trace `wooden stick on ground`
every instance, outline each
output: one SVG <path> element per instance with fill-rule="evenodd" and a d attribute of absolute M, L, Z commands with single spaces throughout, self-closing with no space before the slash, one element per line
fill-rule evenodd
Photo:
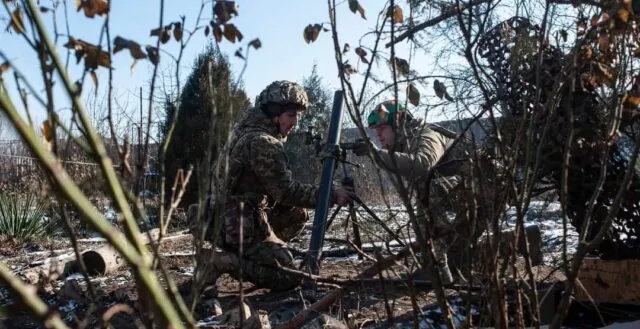
<path fill-rule="evenodd" d="M 306 308 L 295 317 L 288 321 L 273 327 L 275 329 L 292 329 L 301 327 L 312 312 L 318 312 L 327 308 L 340 298 L 345 289 L 346 288 L 339 288 L 329 292 L 329 293 L 320 300 Z M 379 272 L 393 265 L 397 261 L 403 258 L 409 253 L 409 249 L 418 247 L 417 243 L 413 243 L 403 249 L 397 254 L 389 256 L 383 259 L 378 263 L 373 264 L 356 276 L 355 280 L 369 278 L 375 275 Z"/>

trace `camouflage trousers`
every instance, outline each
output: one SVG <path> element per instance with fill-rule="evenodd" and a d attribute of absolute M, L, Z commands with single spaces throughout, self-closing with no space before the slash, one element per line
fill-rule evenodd
<path fill-rule="evenodd" d="M 310 218 L 306 209 L 297 207 L 286 206 L 278 204 L 269 209 L 267 216 L 269 224 L 274 234 L 281 240 L 287 242 L 297 236 L 303 231 L 306 224 Z M 198 232 L 201 228 L 197 226 L 203 226 L 207 223 L 199 223 L 196 219 L 198 208 L 198 204 L 193 204 L 189 206 L 187 213 L 187 221 L 193 233 L 194 232 Z M 212 233 L 207 232 L 207 240 L 212 241 Z M 211 227 L 214 224 L 210 222 L 209 226 Z M 206 229 L 210 231 L 210 228 Z"/>
<path fill-rule="evenodd" d="M 222 233 L 223 238 L 219 240 L 224 250 L 220 251 L 205 249 L 198 257 L 199 268 L 195 280 L 214 285 L 219 275 L 227 273 L 236 279 L 240 278 L 239 271 L 242 267 L 242 280 L 248 281 L 261 288 L 268 288 L 272 290 L 288 290 L 298 285 L 301 280 L 297 277 L 289 275 L 279 269 L 279 267 L 293 267 L 293 257 L 284 241 L 288 241 L 300 234 L 309 218 L 307 211 L 301 208 L 277 205 L 269 209 L 267 217 L 270 228 L 267 233 L 267 238 L 255 243 L 245 244 L 241 262 L 237 251 L 238 246 L 237 241 L 227 241 Z M 190 225 L 197 226 L 196 216 L 197 212 L 197 205 L 191 205 L 188 211 L 188 217 Z M 248 225 L 249 221 L 243 222 Z M 253 241 L 248 239 L 244 241 Z"/>
<path fill-rule="evenodd" d="M 500 188 L 491 178 L 490 171 L 484 167 L 465 170 L 459 175 L 433 178 L 429 186 L 428 202 L 421 202 L 424 209 L 419 217 L 420 232 L 424 233 L 429 224 L 434 242 L 433 249 L 438 263 L 442 263 L 461 270 L 472 260 L 478 258 L 473 253 L 479 250 L 470 250 L 469 246 L 476 244 L 481 236 L 489 227 L 491 220 L 499 210 L 498 201 L 502 198 L 499 194 L 505 193 L 506 188 Z"/>
<path fill-rule="evenodd" d="M 435 257 L 436 267 L 443 268 L 448 266 L 448 258 L 447 253 L 456 231 L 455 214 L 448 215 L 455 209 L 455 197 L 454 193 L 459 188 L 460 182 L 460 178 L 456 176 L 450 176 L 446 177 L 439 177 L 431 180 L 429 187 L 428 202 L 421 198 L 421 207 L 419 207 L 417 216 L 419 233 L 425 236 L 429 228 L 433 242 L 432 246 Z M 427 264 L 427 260 L 424 254 L 420 260 L 423 266 Z"/>
<path fill-rule="evenodd" d="M 299 285 L 301 281 L 299 277 L 290 275 L 280 269 L 280 267 L 293 268 L 293 257 L 285 243 L 275 237 L 256 244 L 243 252 L 242 261 L 236 252 L 230 251 L 216 251 L 205 248 L 199 256 L 199 269 L 196 275 L 196 281 L 212 284 L 223 274 L 228 274 L 236 280 L 240 278 L 240 269 L 242 269 L 242 279 L 252 283 L 257 287 L 270 289 L 274 291 L 282 291 L 291 289 Z"/>

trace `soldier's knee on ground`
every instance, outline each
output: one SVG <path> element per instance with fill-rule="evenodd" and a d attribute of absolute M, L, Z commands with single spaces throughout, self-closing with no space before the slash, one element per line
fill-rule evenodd
<path fill-rule="evenodd" d="M 301 280 L 298 276 L 287 274 L 278 267 L 284 267 L 293 268 L 293 257 L 291 253 L 285 245 L 277 242 L 262 242 L 260 246 L 246 255 L 247 260 L 243 265 L 244 277 L 256 285 L 263 288 L 268 288 L 274 291 L 282 291 L 294 288 L 300 284 Z"/>

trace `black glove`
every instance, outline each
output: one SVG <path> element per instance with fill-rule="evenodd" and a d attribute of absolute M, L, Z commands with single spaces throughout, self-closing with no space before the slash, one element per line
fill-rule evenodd
<path fill-rule="evenodd" d="M 363 156 L 368 154 L 370 149 L 369 145 L 368 145 L 364 139 L 358 139 L 355 141 L 355 145 L 353 149 L 354 154 L 358 156 Z"/>

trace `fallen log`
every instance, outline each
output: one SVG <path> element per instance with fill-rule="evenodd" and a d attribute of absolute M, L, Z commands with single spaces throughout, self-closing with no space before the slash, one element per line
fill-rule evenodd
<path fill-rule="evenodd" d="M 27 283 L 36 284 L 42 281 L 54 281 L 80 271 L 80 267 L 74 253 L 70 253 L 64 257 L 54 257 L 44 260 L 43 264 L 26 269 L 19 274 Z M 104 275 L 112 273 L 124 265 L 125 263 L 120 254 L 110 245 L 104 245 L 95 249 L 85 251 L 81 254 L 89 275 Z M 141 233 L 141 239 L 144 244 L 149 244 L 152 239 L 156 244 L 160 234 L 160 229 L 154 229 L 149 231 Z M 175 235 L 163 237 L 162 241 L 166 241 L 191 236 L 188 234 Z"/>

